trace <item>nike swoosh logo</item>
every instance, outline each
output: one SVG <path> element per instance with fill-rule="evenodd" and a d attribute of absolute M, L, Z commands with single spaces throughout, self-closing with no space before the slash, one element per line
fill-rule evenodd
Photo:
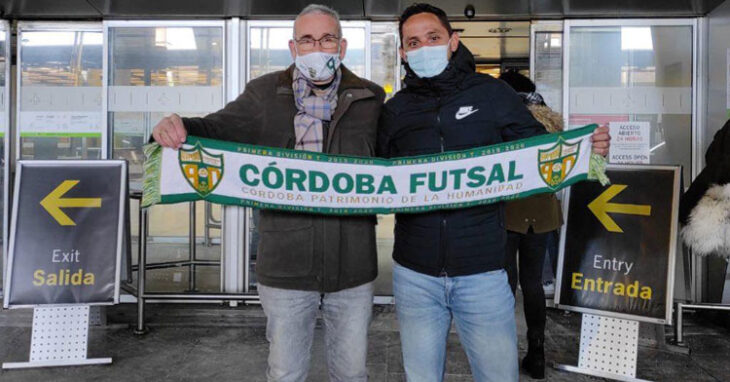
<path fill-rule="evenodd" d="M 476 109 L 472 110 L 464 111 L 462 112 L 461 110 L 456 113 L 455 118 L 458 120 L 460 120 L 478 111 L 480 109 Z"/>

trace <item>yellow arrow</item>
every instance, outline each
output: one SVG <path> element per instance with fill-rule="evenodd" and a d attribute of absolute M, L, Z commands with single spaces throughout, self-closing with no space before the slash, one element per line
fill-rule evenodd
<path fill-rule="evenodd" d="M 628 185 L 611 185 L 611 186 L 588 205 L 588 207 L 608 231 L 613 232 L 623 233 L 623 231 L 607 213 L 615 213 L 636 215 L 651 216 L 651 205 L 645 205 L 609 203 L 611 199 L 623 191 Z"/>
<path fill-rule="evenodd" d="M 40 202 L 44 209 L 62 226 L 76 226 L 75 222 L 68 217 L 60 208 L 97 208 L 101 207 L 101 198 L 61 198 L 80 181 L 76 180 L 65 180 L 43 199 Z"/>

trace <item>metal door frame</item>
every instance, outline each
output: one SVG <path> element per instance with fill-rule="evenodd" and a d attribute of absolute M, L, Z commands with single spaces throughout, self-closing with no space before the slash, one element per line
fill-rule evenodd
<path fill-rule="evenodd" d="M 12 36 L 10 24 L 7 20 L 0 20 L 0 30 L 6 34 L 5 43 L 5 47 L 3 53 L 5 60 L 5 82 L 3 92 L 3 96 L 5 101 L 3 111 L 5 114 L 3 120 L 5 124 L 5 129 L 3 138 L 4 146 L 3 161 L 4 159 L 3 174 L 3 209 L 2 220 L 3 224 L 2 231 L 2 262 L 0 270 L 3 276 L 3 281 L 7 277 L 6 268 L 8 251 L 10 204 L 9 193 L 10 195 L 10 182 L 11 167 L 13 163 L 11 152 L 13 148 L 11 144 L 13 130 L 11 124 L 10 112 L 11 98 L 10 90 L 12 81 L 11 74 L 11 40 Z M 0 298 L 4 297 L 4 291 L 0 284 Z"/>

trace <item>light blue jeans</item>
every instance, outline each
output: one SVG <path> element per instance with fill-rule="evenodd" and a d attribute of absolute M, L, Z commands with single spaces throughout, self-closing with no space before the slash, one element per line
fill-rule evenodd
<path fill-rule="evenodd" d="M 372 315 L 373 291 L 373 284 L 369 283 L 357 287 L 323 295 L 315 291 L 288 290 L 258 285 L 259 296 L 267 319 L 266 335 L 270 345 L 269 350 L 267 376 L 268 382 L 302 382 L 306 380 L 310 365 L 311 351 L 317 314 L 320 309 L 325 326 L 325 339 L 326 355 L 329 377 L 332 382 L 346 381 L 351 382 L 367 381 L 366 359 L 367 355 L 367 334 Z"/>
<path fill-rule="evenodd" d="M 514 299 L 504 270 L 457 277 L 435 277 L 416 272 L 394 263 L 393 286 L 400 332 L 405 370 L 408 382 L 442 382 L 445 370 L 447 336 L 453 319 L 462 345 L 467 355 L 474 380 L 478 382 L 504 382 L 519 381 L 516 327 L 514 313 Z"/>

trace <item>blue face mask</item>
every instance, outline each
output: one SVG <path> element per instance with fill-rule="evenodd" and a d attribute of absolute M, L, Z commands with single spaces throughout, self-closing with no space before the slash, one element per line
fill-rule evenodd
<path fill-rule="evenodd" d="M 448 64 L 448 51 L 450 44 L 448 43 L 444 45 L 426 46 L 412 51 L 406 52 L 407 60 L 409 66 L 419 78 L 430 78 L 438 75 L 445 70 Z"/>

